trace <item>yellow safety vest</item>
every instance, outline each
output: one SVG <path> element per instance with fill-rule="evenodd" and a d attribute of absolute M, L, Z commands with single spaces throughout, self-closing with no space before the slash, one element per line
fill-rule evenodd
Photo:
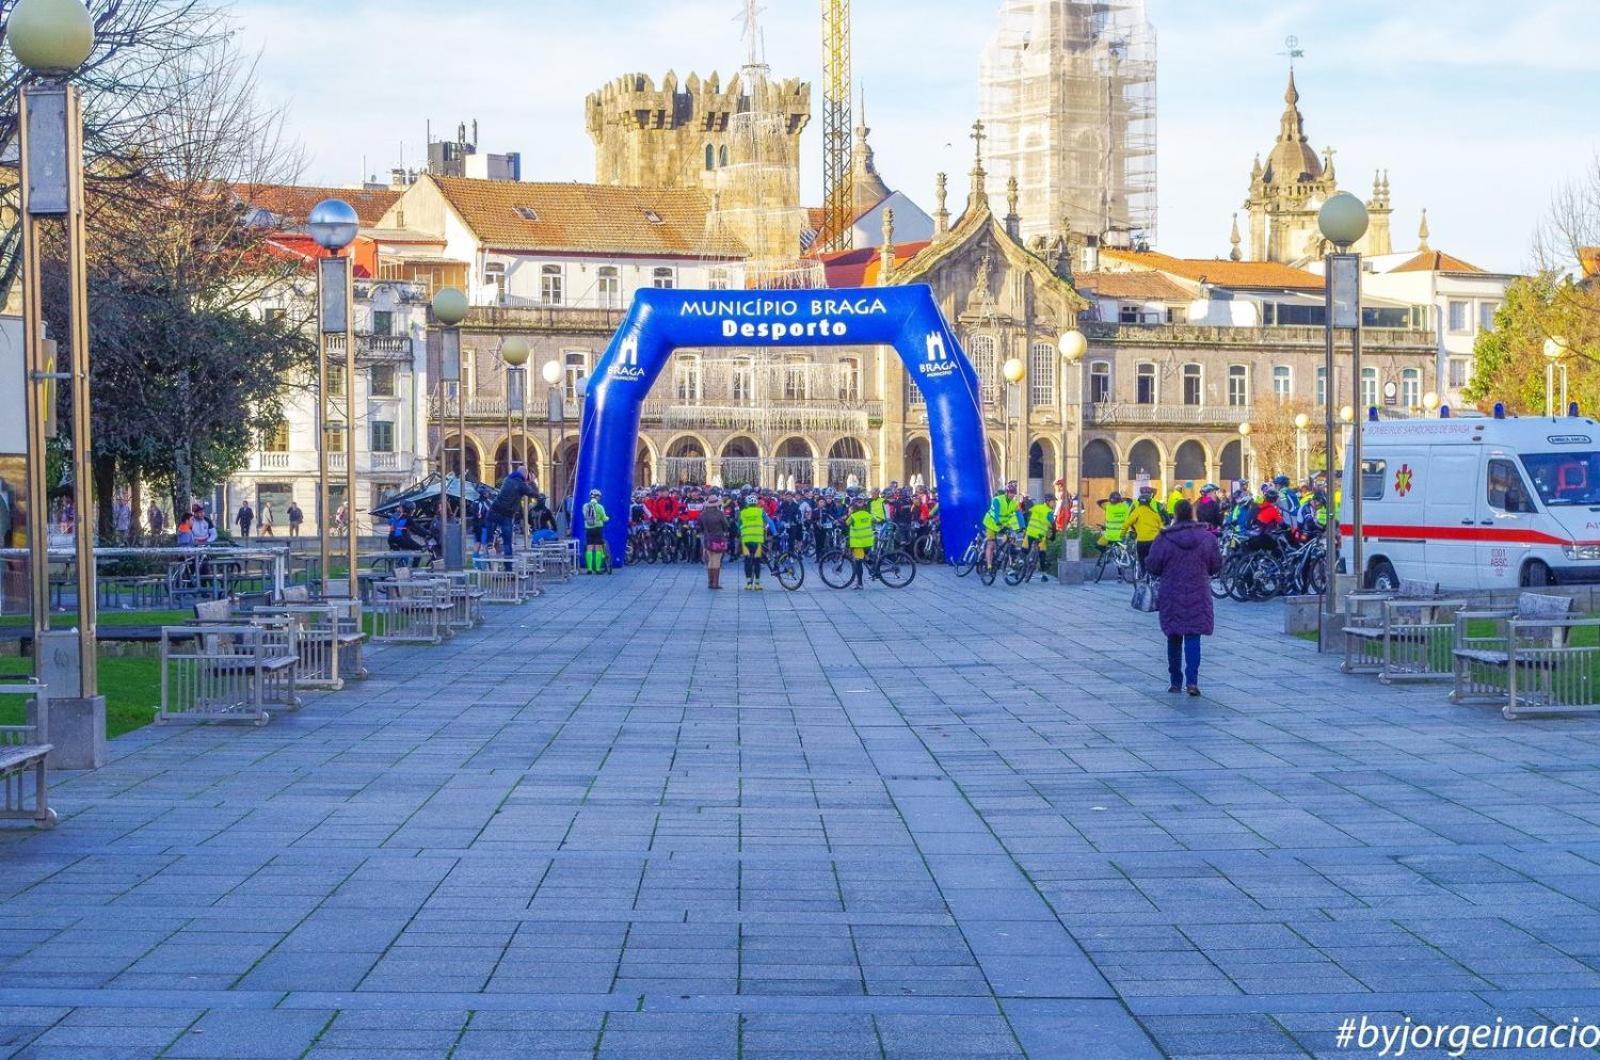
<path fill-rule="evenodd" d="M 1131 512 L 1132 506 L 1126 500 L 1107 504 L 1105 511 L 1105 537 L 1107 541 L 1117 541 L 1121 539 L 1124 527 Z"/>
<path fill-rule="evenodd" d="M 869 511 L 857 510 L 850 513 L 846 520 L 849 547 L 853 549 L 860 548 L 870 548 L 874 542 L 874 520 Z"/>

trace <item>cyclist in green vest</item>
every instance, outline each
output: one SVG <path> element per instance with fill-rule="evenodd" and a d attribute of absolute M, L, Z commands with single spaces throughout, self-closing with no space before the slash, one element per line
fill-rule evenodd
<path fill-rule="evenodd" d="M 1025 501 L 1025 548 L 1037 551 L 1041 582 L 1048 582 L 1048 577 L 1045 571 L 1045 550 L 1048 539 L 1053 535 L 1053 512 L 1054 496 L 1050 495 L 1042 502 Z"/>
<path fill-rule="evenodd" d="M 858 500 L 845 520 L 847 535 L 847 544 L 851 551 L 853 572 L 853 580 L 846 585 L 859 590 L 864 588 L 864 561 L 868 550 L 873 546 L 875 538 L 875 521 L 867 505 L 863 502 Z"/>
<path fill-rule="evenodd" d="M 747 494 L 743 499 L 743 504 L 738 514 L 738 526 L 745 567 L 747 591 L 762 591 L 761 578 L 762 556 L 767 530 L 767 514 L 754 494 Z"/>
<path fill-rule="evenodd" d="M 601 502 L 601 490 L 592 489 L 589 500 L 582 508 L 586 544 L 585 561 L 585 572 L 591 574 L 612 573 L 604 535 L 604 528 L 610 518 Z"/>
<path fill-rule="evenodd" d="M 1018 519 L 1019 507 L 1017 499 L 1018 484 L 1013 480 L 995 492 L 983 520 L 986 541 L 985 550 L 985 564 L 992 564 L 996 538 L 1001 532 L 1018 529 L 1020 525 Z"/>
<path fill-rule="evenodd" d="M 881 494 L 879 490 L 875 489 L 871 491 L 871 498 L 868 508 L 874 523 L 885 523 L 889 518 L 886 499 Z"/>
<path fill-rule="evenodd" d="M 1105 516 L 1105 527 L 1097 542 L 1102 547 L 1122 539 L 1124 528 L 1133 506 L 1125 501 L 1119 491 L 1113 491 L 1108 501 L 1101 501 Z"/>

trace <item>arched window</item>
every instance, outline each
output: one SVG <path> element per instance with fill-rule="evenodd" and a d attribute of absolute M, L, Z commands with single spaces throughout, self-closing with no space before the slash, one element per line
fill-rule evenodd
<path fill-rule="evenodd" d="M 1203 381 L 1202 366 L 1197 363 L 1184 364 L 1182 370 L 1183 404 L 1187 406 L 1199 406 L 1203 404 Z"/>
<path fill-rule="evenodd" d="M 1033 407 L 1053 407 L 1057 400 L 1057 387 L 1056 366 L 1058 353 L 1056 344 L 1045 342 L 1039 342 L 1032 345 L 1030 359 L 1030 400 Z"/>
<path fill-rule="evenodd" d="M 684 402 L 699 402 L 703 396 L 703 383 L 700 357 L 696 354 L 680 354 L 674 358 L 675 364 L 676 391 L 678 400 Z"/>
<path fill-rule="evenodd" d="M 1405 409 L 1415 409 L 1421 407 L 1421 372 L 1415 368 L 1406 368 L 1401 371 L 1401 380 L 1400 403 Z"/>
<path fill-rule="evenodd" d="M 675 287 L 675 271 L 670 267 L 656 267 L 652 273 L 652 287 L 660 289 L 671 289 Z"/>
<path fill-rule="evenodd" d="M 719 149 L 719 167 L 727 167 L 729 160 L 729 155 L 727 146 L 725 145 Z"/>
<path fill-rule="evenodd" d="M 1247 407 L 1250 402 L 1247 365 L 1229 365 L 1227 380 L 1227 402 L 1230 407 Z"/>
<path fill-rule="evenodd" d="M 1089 378 L 1089 400 L 1091 404 L 1105 404 L 1112 401 L 1112 385 L 1111 364 L 1106 361 L 1096 361 L 1091 363 Z"/>
<path fill-rule="evenodd" d="M 754 400 L 754 384 L 753 361 L 751 357 L 739 357 L 734 359 L 731 369 L 731 397 L 736 404 L 748 404 Z"/>
<path fill-rule="evenodd" d="M 1000 382 L 998 373 L 997 346 L 995 338 L 987 335 L 979 335 L 971 338 L 970 343 L 973 363 L 979 377 L 983 404 L 993 404 L 997 401 L 1000 390 Z"/>
<path fill-rule="evenodd" d="M 1360 392 L 1360 400 L 1361 406 L 1357 411 L 1357 420 L 1364 420 L 1368 409 L 1378 405 L 1378 370 L 1374 367 L 1363 367 L 1361 371 Z"/>
<path fill-rule="evenodd" d="M 1137 404 L 1146 405 L 1154 405 L 1158 403 L 1158 391 L 1157 368 L 1154 363 L 1144 362 L 1136 365 L 1136 391 L 1135 400 Z"/>
<path fill-rule="evenodd" d="M 790 401 L 802 401 L 810 399 L 809 361 L 807 357 L 790 357 L 784 364 L 784 398 Z"/>
<path fill-rule="evenodd" d="M 621 298 L 620 269 L 616 266 L 600 266 L 597 271 L 597 294 L 601 308 L 621 308 Z"/>
<path fill-rule="evenodd" d="M 1274 396 L 1281 402 L 1289 400 L 1292 396 L 1292 371 L 1289 366 L 1279 365 L 1273 367 L 1272 374 Z"/>
<path fill-rule="evenodd" d="M 714 146 L 708 143 L 705 148 L 704 156 L 705 158 L 705 167 L 708 171 L 715 167 L 715 150 Z"/>
<path fill-rule="evenodd" d="M 853 405 L 861 400 L 861 369 L 859 360 L 852 358 L 841 359 L 838 371 L 838 400 Z"/>
<path fill-rule="evenodd" d="M 1316 371 L 1314 402 L 1318 407 L 1325 406 L 1327 402 L 1327 371 L 1326 366 L 1319 366 Z"/>

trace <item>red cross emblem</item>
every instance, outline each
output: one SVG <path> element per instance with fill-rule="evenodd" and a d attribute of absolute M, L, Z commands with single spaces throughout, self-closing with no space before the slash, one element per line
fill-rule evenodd
<path fill-rule="evenodd" d="M 1408 464 L 1402 466 L 1397 473 L 1395 483 L 1397 495 L 1403 497 L 1409 493 L 1413 485 L 1413 473 Z"/>

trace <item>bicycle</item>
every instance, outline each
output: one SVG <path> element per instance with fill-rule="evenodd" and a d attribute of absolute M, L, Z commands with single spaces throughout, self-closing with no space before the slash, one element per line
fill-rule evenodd
<path fill-rule="evenodd" d="M 1102 581 L 1108 566 L 1115 570 L 1118 582 L 1133 582 L 1137 580 L 1138 565 L 1137 554 L 1125 539 L 1118 539 L 1103 546 L 1098 559 L 1093 580 L 1098 584 Z"/>
<path fill-rule="evenodd" d="M 769 538 L 767 545 L 763 550 L 763 561 L 782 587 L 790 592 L 797 591 L 803 586 L 805 578 L 805 566 L 801 555 L 791 547 L 776 548 L 774 539 Z"/>
<path fill-rule="evenodd" d="M 982 562 L 986 544 L 986 534 L 981 528 L 977 532 L 960 559 L 955 565 L 955 572 L 958 577 L 964 577 L 971 573 Z"/>
<path fill-rule="evenodd" d="M 1014 556 L 1005 576 L 1007 584 L 1014 587 L 1029 583 L 1039 569 L 1043 553 L 1025 540 L 1018 555 Z"/>
<path fill-rule="evenodd" d="M 1019 540 L 1019 532 L 1015 530 L 1005 530 L 998 535 L 994 543 L 993 560 L 989 560 L 987 546 L 977 568 L 978 574 L 985 585 L 993 585 L 1001 570 L 1009 570 L 1022 550 Z"/>
<path fill-rule="evenodd" d="M 915 579 L 916 563 L 909 552 L 894 546 L 892 530 L 887 536 L 880 532 L 874 545 L 868 549 L 865 561 L 865 571 L 874 580 L 880 581 L 890 588 L 905 588 Z M 819 561 L 819 572 L 825 584 L 835 589 L 843 589 L 852 584 L 854 577 L 853 555 L 849 550 L 839 549 L 830 552 Z"/>

